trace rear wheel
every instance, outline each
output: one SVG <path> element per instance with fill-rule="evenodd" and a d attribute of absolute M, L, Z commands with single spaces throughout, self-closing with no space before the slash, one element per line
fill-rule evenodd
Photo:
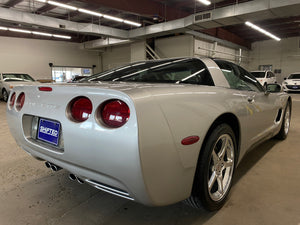
<path fill-rule="evenodd" d="M 185 201 L 196 208 L 200 208 L 202 206 L 207 210 L 212 211 L 220 209 L 225 203 L 232 184 L 232 179 L 236 162 L 236 141 L 235 136 L 230 126 L 226 124 L 221 124 L 214 129 L 208 138 L 201 152 L 200 158 L 199 158 L 191 197 Z"/>
<path fill-rule="evenodd" d="M 7 102 L 8 98 L 8 94 L 6 90 L 4 89 L 3 88 L 2 93 L 3 101 Z"/>
<path fill-rule="evenodd" d="M 282 123 L 281 128 L 279 132 L 275 137 L 278 139 L 282 140 L 286 139 L 287 136 L 289 131 L 290 126 L 291 112 L 291 107 L 289 102 L 288 102 L 285 109 L 285 113 L 284 114 Z"/>

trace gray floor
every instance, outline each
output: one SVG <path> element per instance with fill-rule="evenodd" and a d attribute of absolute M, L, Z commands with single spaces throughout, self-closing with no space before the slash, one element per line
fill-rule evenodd
<path fill-rule="evenodd" d="M 300 94 L 293 94 L 293 107 L 292 124 L 289 136 L 285 141 L 269 140 L 250 152 L 238 167 L 229 200 L 219 212 L 210 213 L 203 210 L 195 210 L 181 203 L 166 207 L 151 208 L 101 192 L 85 184 L 81 185 L 68 179 L 68 173 L 63 170 L 55 173 L 44 167 L 44 163 L 36 160 L 29 156 L 17 146 L 9 132 L 5 117 L 5 103 L 0 101 L 0 218 L 0 225 L 38 225 L 51 224 L 56 225 L 81 224 L 88 225 L 95 224 L 100 225 L 127 224 L 164 225 L 168 224 L 173 225 L 209 224 L 238 225 L 242 224 L 259 225 L 265 224 L 300 225 L 300 119 Z"/>

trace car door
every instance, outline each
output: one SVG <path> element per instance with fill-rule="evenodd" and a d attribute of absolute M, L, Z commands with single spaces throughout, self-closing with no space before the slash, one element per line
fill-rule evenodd
<path fill-rule="evenodd" d="M 244 142 L 246 147 L 254 144 L 260 139 L 262 139 L 268 135 L 271 130 L 275 120 L 277 114 L 275 105 L 276 95 L 266 94 L 264 89 L 260 83 L 256 80 L 254 76 L 236 64 L 221 60 L 215 60 L 215 61 L 221 69 L 223 73 L 229 84 L 230 88 L 238 90 L 240 94 L 243 98 L 243 106 L 247 111 L 246 125 L 246 129 L 247 135 L 244 135 Z"/>
<path fill-rule="evenodd" d="M 279 109 L 277 109 L 278 107 L 275 103 L 277 98 L 277 94 L 271 94 L 266 92 L 256 79 L 247 71 L 241 67 L 233 64 L 233 67 L 236 67 L 239 78 L 247 85 L 249 89 L 241 90 L 245 95 L 247 101 L 248 117 L 248 127 L 247 131 L 249 136 L 249 144 L 251 145 L 264 138 L 270 134 L 274 125 L 277 115 Z"/>

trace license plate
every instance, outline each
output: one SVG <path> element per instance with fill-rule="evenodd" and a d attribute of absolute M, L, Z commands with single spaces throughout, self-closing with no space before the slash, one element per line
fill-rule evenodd
<path fill-rule="evenodd" d="M 291 88 L 295 89 L 298 89 L 298 86 L 294 86 Z"/>
<path fill-rule="evenodd" d="M 39 121 L 39 126 L 37 138 L 38 139 L 57 146 L 59 141 L 60 123 L 55 121 L 53 121 L 46 119 L 41 118 Z"/>

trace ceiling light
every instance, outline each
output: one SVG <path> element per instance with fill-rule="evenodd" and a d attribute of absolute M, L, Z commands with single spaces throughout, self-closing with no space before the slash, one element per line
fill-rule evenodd
<path fill-rule="evenodd" d="M 124 23 L 132 25 L 139 27 L 142 25 L 139 23 L 134 22 L 126 20 L 124 20 Z"/>
<path fill-rule="evenodd" d="M 53 34 L 41 32 L 32 31 L 32 34 L 38 35 L 51 37 L 52 35 Z"/>
<path fill-rule="evenodd" d="M 104 18 L 112 20 L 119 22 L 123 22 L 124 20 L 120 18 L 108 15 L 103 15 Z"/>
<path fill-rule="evenodd" d="M 210 5 L 212 3 L 210 1 L 206 0 L 197 0 L 200 2 L 206 5 Z"/>
<path fill-rule="evenodd" d="M 37 0 L 35 1 L 46 3 L 46 0 Z"/>
<path fill-rule="evenodd" d="M 66 39 L 71 39 L 71 36 L 58 35 L 54 35 L 53 33 L 53 37 L 61 38 Z"/>
<path fill-rule="evenodd" d="M 259 27 L 248 21 L 246 22 L 245 23 L 245 24 L 253 29 L 254 29 L 274 39 L 277 41 L 280 41 L 281 39 L 267 31 Z"/>
<path fill-rule="evenodd" d="M 53 1 L 47 1 L 47 3 L 53 5 L 65 8 L 72 10 L 77 10 L 77 7 L 72 6 L 65 4 Z"/>
<path fill-rule="evenodd" d="M 0 30 L 7 30 L 9 29 L 5 27 L 1 27 L 0 25 Z"/>
<path fill-rule="evenodd" d="M 30 35 L 31 31 L 21 29 L 9 28 L 7 29 L 10 31 L 18 32 L 25 33 L 29 33 Z"/>
<path fill-rule="evenodd" d="M 102 17 L 103 15 L 103 14 L 96 12 L 84 9 L 78 9 L 78 11 L 84 13 L 96 16 Z"/>

